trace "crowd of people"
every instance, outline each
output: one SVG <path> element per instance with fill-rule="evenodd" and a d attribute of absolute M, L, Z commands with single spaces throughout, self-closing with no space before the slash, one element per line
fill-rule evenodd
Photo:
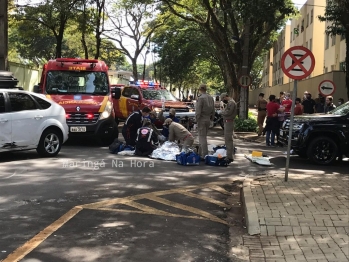
<path fill-rule="evenodd" d="M 135 154 L 141 156 L 149 156 L 157 148 L 163 137 L 163 141 L 178 142 L 181 146 L 183 150 L 193 146 L 194 138 L 191 132 L 180 123 L 176 115 L 175 109 L 171 108 L 167 117 L 163 116 L 164 111 L 160 112 L 158 116 L 147 107 L 145 107 L 141 110 L 135 111 L 129 116 L 125 122 L 122 130 L 122 134 L 127 145 L 135 147 Z M 199 93 L 195 106 L 195 120 L 197 128 L 199 143 L 198 153 L 203 161 L 208 153 L 207 135 L 210 127 L 215 115 L 215 101 L 207 92 L 207 86 L 203 83 L 199 88 Z M 235 159 L 233 158 L 234 150 L 233 140 L 234 120 L 237 114 L 237 108 L 236 103 L 227 93 L 223 93 L 220 97 L 222 102 L 221 115 L 222 113 L 224 124 L 224 136 L 227 153 L 227 159 L 231 162 Z M 157 119 L 163 122 L 163 126 L 162 130 L 158 130 L 154 124 Z"/>
<path fill-rule="evenodd" d="M 266 145 L 273 147 L 281 144 L 279 140 L 280 129 L 285 120 L 290 117 L 293 103 L 289 93 L 280 92 L 278 99 L 275 95 L 269 95 L 269 103 L 264 97 L 264 93 L 260 93 L 256 104 L 258 112 L 257 120 L 258 124 L 258 136 L 265 135 L 266 137 Z M 295 100 L 294 115 L 321 113 L 327 113 L 336 108 L 332 96 L 324 96 L 319 93 L 317 98 L 313 99 L 311 94 L 305 90 L 303 98 L 296 98 Z M 344 104 L 344 99 L 340 98 L 338 101 L 338 105 Z"/>

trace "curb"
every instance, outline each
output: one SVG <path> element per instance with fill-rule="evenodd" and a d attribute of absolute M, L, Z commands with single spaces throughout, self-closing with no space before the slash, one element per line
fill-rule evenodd
<path fill-rule="evenodd" d="M 242 198 L 245 215 L 246 226 L 248 230 L 249 235 L 256 235 L 261 233 L 260 227 L 259 224 L 259 220 L 257 211 L 251 190 L 250 184 L 251 184 L 252 179 L 248 179 L 243 182 L 243 187 Z"/>

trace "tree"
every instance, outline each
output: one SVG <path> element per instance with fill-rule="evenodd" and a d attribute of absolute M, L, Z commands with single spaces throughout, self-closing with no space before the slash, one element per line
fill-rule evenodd
<path fill-rule="evenodd" d="M 118 50 L 121 52 L 131 60 L 134 80 L 138 81 L 138 74 L 137 61 L 140 55 L 145 49 L 149 48 L 149 40 L 154 31 L 163 24 L 163 21 L 153 19 L 153 5 L 143 1 L 140 3 L 133 3 L 132 1 L 122 0 L 118 3 L 113 5 L 110 12 L 107 13 L 111 26 L 102 34 L 109 39 L 115 41 Z"/>
<path fill-rule="evenodd" d="M 249 74 L 255 60 L 267 46 L 271 43 L 270 39 L 273 34 L 284 25 L 289 16 L 295 14 L 296 10 L 291 0 L 227 0 L 223 1 L 195 0 L 191 1 L 181 0 L 161 0 L 171 12 L 184 20 L 196 23 L 207 35 L 207 40 L 211 43 L 219 63 L 226 88 L 229 93 L 238 101 L 240 96 L 240 89 L 237 79 L 237 75 L 243 70 L 243 66 L 247 60 L 246 71 Z M 233 38 L 238 41 L 233 41 Z"/>
<path fill-rule="evenodd" d="M 74 16 L 74 12 L 78 4 L 81 4 L 81 0 L 46 0 L 41 2 L 37 5 L 28 5 L 18 6 L 18 12 L 15 16 L 18 21 L 25 21 L 28 23 L 33 23 L 38 26 L 42 26 L 48 29 L 52 33 L 55 38 L 56 42 L 56 48 L 55 57 L 62 57 L 62 48 L 64 32 L 65 31 L 68 20 Z"/>
<path fill-rule="evenodd" d="M 345 61 L 346 81 L 347 96 L 349 100 L 349 76 L 348 72 L 349 68 L 349 15 L 349 1 L 345 0 L 328 0 L 326 7 L 324 16 L 319 16 L 319 21 L 326 21 L 330 23 L 326 29 L 326 34 L 333 36 L 337 35 L 341 35 L 345 37 L 346 45 L 346 56 Z"/>

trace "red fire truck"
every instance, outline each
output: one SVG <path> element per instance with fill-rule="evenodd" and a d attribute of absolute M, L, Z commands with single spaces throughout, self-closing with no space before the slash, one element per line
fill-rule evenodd
<path fill-rule="evenodd" d="M 103 61 L 87 59 L 63 58 L 57 58 L 44 65 L 40 83 L 34 87 L 34 92 L 44 94 L 49 98 L 64 107 L 66 114 L 66 120 L 69 127 L 69 137 L 76 136 L 91 136 L 96 137 L 105 144 L 109 143 L 118 136 L 118 129 L 115 121 L 115 117 L 108 76 L 108 67 Z"/>

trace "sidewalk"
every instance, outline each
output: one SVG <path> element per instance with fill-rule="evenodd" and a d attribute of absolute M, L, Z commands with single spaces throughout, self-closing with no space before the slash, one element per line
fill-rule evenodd
<path fill-rule="evenodd" d="M 318 262 L 322 261 L 345 262 L 349 261 L 349 196 L 348 192 L 349 176 L 345 175 L 292 175 L 288 182 L 284 182 L 284 176 L 279 175 L 269 176 L 252 180 L 246 180 L 243 187 L 245 215 L 249 233 L 253 235 L 243 237 L 243 244 L 248 253 L 251 262 L 260 261 L 276 262 L 305 261 Z"/>
<path fill-rule="evenodd" d="M 257 136 L 259 135 L 255 132 L 235 132 L 235 134 L 237 137 L 239 139 L 250 142 L 263 143 L 265 143 L 265 136 Z"/>

